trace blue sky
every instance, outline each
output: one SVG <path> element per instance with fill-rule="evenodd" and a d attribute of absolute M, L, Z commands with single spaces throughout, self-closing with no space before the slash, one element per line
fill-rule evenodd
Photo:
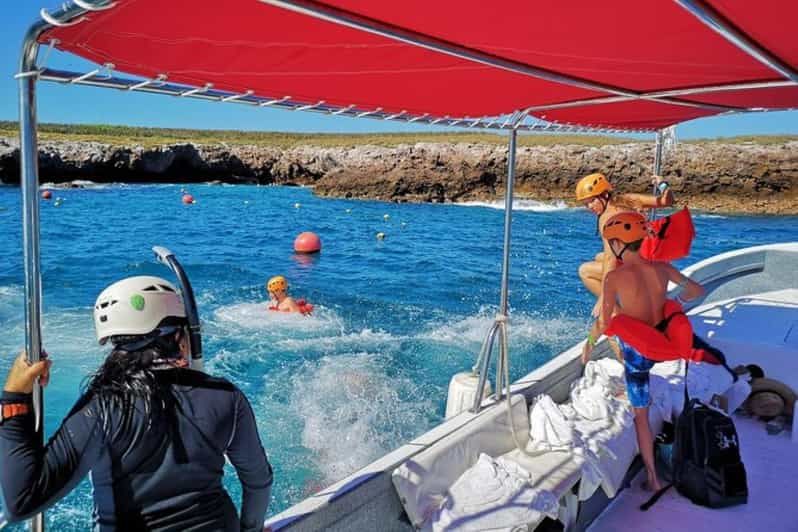
<path fill-rule="evenodd" d="M 277 131 L 338 132 L 433 131 L 432 127 L 372 120 L 325 116 L 317 114 L 252 108 L 234 105 L 212 105 L 207 102 L 144 94 L 125 93 L 109 90 L 41 83 L 39 87 L 38 111 L 40 121 L 62 123 L 122 124 L 138 126 Z M 37 18 L 40 7 L 54 8 L 59 4 L 51 0 L 5 0 L 0 21 L 0 120 L 14 120 L 18 119 L 17 84 L 13 77 L 16 72 L 21 41 L 26 29 Z M 798 134 L 798 111 L 792 111 L 708 118 L 679 125 L 677 131 L 678 138 L 698 138 L 756 134 Z M 84 72 L 95 68 L 86 62 L 60 53 L 47 61 L 49 66 Z"/>

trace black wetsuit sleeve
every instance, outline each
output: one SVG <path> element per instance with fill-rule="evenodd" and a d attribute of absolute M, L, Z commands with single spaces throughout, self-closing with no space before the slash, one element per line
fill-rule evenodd
<path fill-rule="evenodd" d="M 273 477 L 272 470 L 261 443 L 253 413 L 249 402 L 241 392 L 237 390 L 236 397 L 236 418 L 232 436 L 227 449 L 227 455 L 235 468 L 242 486 L 241 531 L 261 531 L 270 499 Z"/>
<path fill-rule="evenodd" d="M 7 419 L 0 425 L 0 484 L 3 494 L 6 517 L 11 521 L 23 520 L 45 510 L 71 491 L 88 472 L 102 451 L 103 439 L 99 433 L 99 425 L 83 399 L 75 407 L 46 445 L 42 446 L 35 430 L 35 416 L 32 412 Z M 32 405 L 31 395 L 3 392 L 0 403 L 25 403 Z"/>

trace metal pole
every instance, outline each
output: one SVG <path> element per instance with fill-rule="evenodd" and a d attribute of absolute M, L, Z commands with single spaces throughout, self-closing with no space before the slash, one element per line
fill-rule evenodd
<path fill-rule="evenodd" d="M 517 139 L 517 132 L 514 126 L 510 133 L 508 152 L 508 169 L 505 194 L 504 242 L 504 246 L 502 266 L 501 290 L 500 313 L 506 317 L 508 313 L 508 296 L 511 232 L 513 197 L 515 175 L 515 166 Z"/>
<path fill-rule="evenodd" d="M 480 411 L 483 390 L 487 376 L 490 358 L 496 333 L 506 334 L 506 330 L 502 326 L 506 321 L 508 314 L 509 272 L 512 214 L 513 195 L 515 175 L 515 165 L 517 141 L 517 132 L 516 128 L 526 114 L 522 114 L 512 121 L 508 151 L 508 170 L 505 194 L 504 242 L 501 283 L 500 309 L 495 322 L 490 329 L 479 356 L 477 364 L 480 372 L 477 392 L 471 412 L 476 413 Z M 507 359 L 504 352 L 504 346 L 508 343 L 504 340 L 500 345 L 500 350 L 497 367 L 496 386 L 495 395 L 497 400 L 503 396 L 501 388 L 503 365 Z M 504 385 L 509 386 L 509 382 Z"/>
<path fill-rule="evenodd" d="M 656 132 L 655 143 L 655 151 L 654 166 L 653 170 L 655 175 L 660 175 L 662 163 L 663 148 L 664 134 L 663 130 L 659 130 Z"/>
<path fill-rule="evenodd" d="M 18 78 L 20 123 L 20 178 L 22 202 L 25 287 L 25 323 L 26 327 L 25 344 L 28 360 L 33 364 L 41 359 L 42 344 L 41 337 L 41 314 L 40 233 L 37 129 L 35 92 L 37 79 L 37 75 L 28 75 Z M 20 63 L 20 73 L 28 73 L 35 70 L 38 45 L 31 34 L 36 32 L 30 31 L 24 40 Z M 33 400 L 37 437 L 43 445 L 44 393 L 37 379 L 33 391 Z M 39 532 L 44 530 L 43 514 L 38 514 L 30 520 L 30 531 Z"/>
<path fill-rule="evenodd" d="M 778 58 L 751 37 L 737 29 L 734 25 L 711 6 L 708 2 L 701 0 L 674 0 L 678 4 L 694 16 L 702 23 L 716 32 L 733 45 L 753 58 L 785 78 L 798 82 L 798 72 L 788 64 Z"/>
<path fill-rule="evenodd" d="M 663 130 L 657 130 L 655 138 L 655 153 L 653 171 L 654 175 L 659 176 L 661 171 L 662 163 L 664 136 Z M 656 206 L 649 211 L 649 219 L 652 221 L 655 217 Z M 653 186 L 653 194 L 658 197 L 659 194 L 659 189 L 655 183 Z"/>
<path fill-rule="evenodd" d="M 488 53 L 481 50 L 438 38 L 371 18 L 315 0 L 260 0 L 261 2 L 307 16 L 370 33 L 465 60 L 556 83 L 625 97 L 631 100 L 641 99 L 674 105 L 725 111 L 737 109 L 715 104 L 672 98 L 646 98 L 642 93 L 577 77 L 560 72 L 537 67 L 508 58 Z"/>

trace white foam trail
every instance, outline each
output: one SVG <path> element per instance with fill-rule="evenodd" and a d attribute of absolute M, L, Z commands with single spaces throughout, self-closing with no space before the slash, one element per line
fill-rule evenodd
<path fill-rule="evenodd" d="M 268 310 L 268 302 L 260 303 L 243 303 L 221 307 L 214 312 L 214 316 L 218 321 L 217 325 L 224 326 L 231 326 L 235 329 L 265 332 L 279 336 L 288 336 L 297 332 L 312 333 L 327 333 L 334 332 L 343 333 L 343 323 L 341 319 L 334 311 L 320 307 L 316 307 L 311 315 L 305 316 L 298 313 L 287 313 Z"/>
<path fill-rule="evenodd" d="M 564 201 L 546 202 L 531 200 L 516 199 L 513 203 L 513 211 L 520 211 L 545 212 L 552 212 L 570 209 Z M 494 201 L 472 201 L 457 203 L 460 205 L 470 207 L 481 207 L 504 210 L 504 200 L 496 200 Z"/>
<path fill-rule="evenodd" d="M 321 350 L 327 352 L 349 352 L 361 349 L 376 349 L 400 343 L 404 338 L 382 331 L 374 331 L 369 328 L 364 330 L 338 336 L 328 336 L 316 338 L 304 338 L 300 339 L 290 338 L 276 342 L 276 347 L 283 350 L 292 351 L 300 351 L 310 349 Z"/>
<path fill-rule="evenodd" d="M 727 217 L 725 216 L 713 214 L 692 214 L 693 218 L 717 219 L 726 219 Z"/>
<path fill-rule="evenodd" d="M 401 443 L 428 429 L 431 424 L 430 414 L 436 412 L 437 404 L 410 378 L 399 375 L 388 376 L 386 369 L 389 361 L 376 354 L 368 353 L 324 357 L 318 361 L 305 363 L 292 377 L 292 391 L 289 401 L 289 408 L 304 421 L 302 444 L 312 452 L 312 459 L 322 474 L 326 483 L 337 481 L 389 451 Z"/>
<path fill-rule="evenodd" d="M 522 314 L 511 314 L 508 328 L 510 345 L 522 346 L 534 343 L 549 345 L 555 345 L 570 337 L 578 337 L 578 331 L 584 330 L 584 322 L 577 319 L 566 317 L 541 317 Z M 483 342 L 495 317 L 484 309 L 478 315 L 438 325 L 419 335 L 419 338 L 453 345 L 472 350 Z"/>
<path fill-rule="evenodd" d="M 90 189 L 95 190 L 113 188 L 128 188 L 131 186 L 124 183 L 98 183 L 88 180 L 74 180 L 60 183 L 48 182 L 40 185 L 40 189 L 61 189 L 65 190 L 76 189 Z"/>
<path fill-rule="evenodd" d="M 24 299 L 24 294 L 23 287 L 19 285 L 8 285 L 4 286 L 0 286 L 0 320 L 18 318 L 22 319 L 22 307 Z"/>

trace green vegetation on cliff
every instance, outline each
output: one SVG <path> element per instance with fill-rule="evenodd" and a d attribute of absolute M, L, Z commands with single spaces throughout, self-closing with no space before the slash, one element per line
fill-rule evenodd
<path fill-rule="evenodd" d="M 101 125 L 39 124 L 40 137 L 44 140 L 93 141 L 115 145 L 125 145 L 138 144 L 146 147 L 167 144 L 188 143 L 213 144 L 217 143 L 246 144 L 287 148 L 304 145 L 332 147 L 362 145 L 366 144 L 390 147 L 402 144 L 412 144 L 420 142 L 439 143 L 461 142 L 466 143 L 505 144 L 506 138 L 503 134 L 460 132 L 399 133 L 354 134 L 292 133 L 224 130 L 205 130 L 153 128 Z M 641 140 L 615 136 L 542 134 L 524 134 L 519 137 L 519 144 L 525 146 L 570 144 L 596 146 L 637 142 Z M 798 136 L 747 136 L 721 139 L 716 141 L 729 142 L 752 142 L 760 144 L 782 143 L 789 140 L 798 140 Z M 17 122 L 0 121 L 0 136 L 15 137 L 18 133 Z"/>

